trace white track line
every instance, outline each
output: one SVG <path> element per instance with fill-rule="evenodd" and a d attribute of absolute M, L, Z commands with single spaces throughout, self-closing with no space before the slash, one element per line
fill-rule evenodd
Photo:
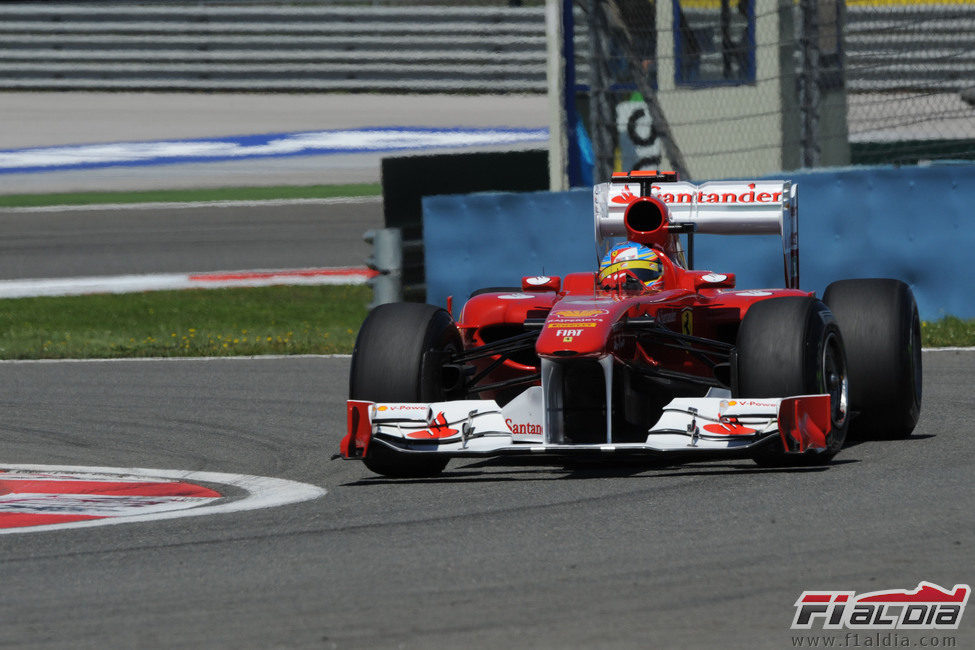
<path fill-rule="evenodd" d="M 0 464 L 0 469 L 10 469 L 27 471 L 111 474 L 149 478 L 165 478 L 192 482 L 196 481 L 239 488 L 247 492 L 243 498 L 187 509 L 128 516 L 116 517 L 28 527 L 0 529 L 0 534 L 26 533 L 162 520 L 176 518 L 238 512 L 292 504 L 322 497 L 327 493 L 325 489 L 314 485 L 283 479 L 251 475 L 159 469 L 40 465 L 26 464 Z"/>
<path fill-rule="evenodd" d="M 100 293 L 116 294 L 160 290 L 205 289 L 283 285 L 348 285 L 365 284 L 375 273 L 364 267 L 332 267 L 330 268 L 259 270 L 197 273 L 178 273 L 34 279 L 0 280 L 0 298 L 12 298 L 46 296 L 71 296 Z"/>
<path fill-rule="evenodd" d="M 0 359 L 0 364 L 46 364 L 69 363 L 111 363 L 120 362 L 124 363 L 147 362 L 188 362 L 211 361 L 246 361 L 308 359 L 351 359 L 352 354 L 305 354 L 287 355 L 274 354 L 267 355 L 183 357 L 141 357 L 119 358 L 103 358 L 87 359 L 81 358 L 59 359 Z M 964 352 L 975 352 L 975 347 L 948 347 L 944 348 L 924 348 L 923 352 L 941 352 L 945 351 Z"/>
<path fill-rule="evenodd" d="M 29 213 L 58 212 L 107 211 L 118 210 L 144 210 L 206 208 L 214 207 L 219 208 L 254 207 L 272 207 L 298 205 L 332 205 L 377 203 L 382 202 L 382 196 L 365 196 L 363 197 L 346 197 L 287 199 L 208 201 L 185 202 L 165 202 L 65 205 L 19 207 L 0 207 L 0 212 Z"/>

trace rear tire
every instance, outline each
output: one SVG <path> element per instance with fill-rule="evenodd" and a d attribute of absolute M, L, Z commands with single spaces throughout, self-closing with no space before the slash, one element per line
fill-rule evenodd
<path fill-rule="evenodd" d="M 378 306 L 369 313 L 358 335 L 353 352 L 350 376 L 350 399 L 378 402 L 435 402 L 456 398 L 443 385 L 442 363 L 444 355 L 463 349 L 460 334 L 450 315 L 444 310 L 430 305 L 417 303 L 391 303 Z M 369 448 L 363 463 L 372 471 L 389 477 L 420 477 L 438 475 L 447 466 L 448 458 L 394 452 L 381 443 L 373 442 Z"/>
<path fill-rule="evenodd" d="M 912 291 L 904 282 L 891 279 L 854 279 L 835 282 L 829 285 L 824 294 L 824 301 L 835 315 L 845 341 L 849 366 L 851 408 L 855 415 L 851 423 L 851 434 L 863 437 L 901 439 L 910 436 L 918 421 L 922 397 L 922 363 L 919 314 Z"/>
<path fill-rule="evenodd" d="M 786 454 L 781 444 L 776 441 L 756 451 L 752 457 L 758 464 L 768 466 L 825 464 L 843 447 L 849 422 L 847 375 L 843 341 L 835 319 L 823 303 L 811 297 L 784 297 L 765 300 L 751 306 L 742 322 L 737 339 L 737 378 L 735 393 L 737 397 L 756 398 L 781 397 L 828 393 L 831 397 L 831 429 L 827 436 L 827 449 L 821 453 Z"/>

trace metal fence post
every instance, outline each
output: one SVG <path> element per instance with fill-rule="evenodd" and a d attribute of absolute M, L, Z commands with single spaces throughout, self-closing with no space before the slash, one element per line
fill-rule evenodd
<path fill-rule="evenodd" d="M 609 82 L 606 68 L 608 41 L 608 29 L 601 0 L 588 0 L 590 51 L 589 75 L 590 95 L 590 132 L 593 145 L 595 161 L 593 174 L 595 182 L 601 182 L 610 177 L 614 167 L 613 117 L 609 102 L 608 90 Z"/>
<path fill-rule="evenodd" d="M 799 25 L 799 41 L 801 53 L 801 70 L 799 80 L 799 104 L 801 124 L 801 136 L 800 140 L 802 167 L 810 168 L 819 166 L 821 151 L 819 137 L 820 83 L 819 16 L 818 0 L 800 0 L 799 7 L 800 18 Z"/>
<path fill-rule="evenodd" d="M 564 99 L 566 64 L 563 49 L 564 36 L 563 31 L 562 0 L 546 0 L 545 7 L 547 54 L 547 89 L 549 109 L 549 126 L 550 132 L 549 157 L 550 191 L 563 191 L 569 188 L 568 160 L 569 144 L 569 130 L 573 125 L 568 124 Z"/>

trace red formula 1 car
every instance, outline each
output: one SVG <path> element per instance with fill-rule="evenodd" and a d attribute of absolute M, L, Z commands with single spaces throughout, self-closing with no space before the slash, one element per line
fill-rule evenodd
<path fill-rule="evenodd" d="M 830 284 L 821 300 L 798 288 L 798 187 L 787 181 L 679 182 L 674 173 L 630 172 L 594 188 L 596 242 L 602 253 L 623 241 L 650 250 L 662 272 L 650 289 L 642 282 L 606 284 L 604 275 L 588 271 L 560 277 L 525 277 L 520 287 L 475 291 L 455 323 L 448 311 L 427 304 L 401 303 L 382 305 L 370 312 L 359 333 L 352 358 L 347 434 L 341 445 L 342 457 L 363 460 L 370 470 L 388 476 L 428 476 L 444 470 L 450 458 L 513 455 L 600 458 L 651 456 L 675 458 L 751 457 L 763 465 L 826 463 L 842 448 L 849 429 L 892 437 L 909 435 L 918 420 L 921 398 L 920 323 L 913 294 L 902 281 L 884 279 L 844 280 Z M 736 291 L 734 275 L 687 268 L 680 233 L 773 234 L 782 237 L 786 288 Z"/>

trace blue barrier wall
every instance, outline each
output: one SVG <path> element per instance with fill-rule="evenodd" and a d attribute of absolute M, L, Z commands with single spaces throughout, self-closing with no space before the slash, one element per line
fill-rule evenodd
<path fill-rule="evenodd" d="M 859 277 L 891 277 L 906 281 L 915 291 L 922 318 L 932 320 L 948 314 L 975 319 L 975 183 L 975 164 L 922 167 L 862 168 L 782 175 L 800 184 L 800 287 L 820 293 L 834 280 Z M 424 197 L 423 210 L 428 302 L 443 305 L 448 295 L 455 296 L 455 312 L 473 289 L 489 286 L 519 286 L 522 275 L 559 275 L 596 268 L 590 189 L 556 193 L 503 193 Z M 698 235 L 695 241 L 695 268 L 736 273 L 739 288 L 783 287 L 781 243 L 778 237 Z"/>

